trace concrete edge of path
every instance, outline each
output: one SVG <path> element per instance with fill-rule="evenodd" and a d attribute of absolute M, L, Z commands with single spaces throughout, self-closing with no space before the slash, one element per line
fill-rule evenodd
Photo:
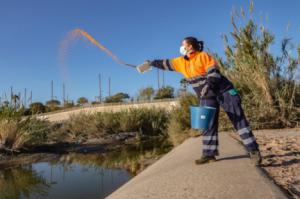
<path fill-rule="evenodd" d="M 203 165 L 195 165 L 193 161 L 201 155 L 202 137 L 188 139 L 165 155 L 111 194 L 106 198 L 115 199 L 140 199 L 147 198 L 154 199 L 158 198 L 171 199 L 187 198 L 192 199 L 196 198 L 233 199 L 245 198 L 252 199 L 262 198 L 267 199 L 285 199 L 291 197 L 285 192 L 263 173 L 261 169 L 252 165 L 245 150 L 238 141 L 230 136 L 226 133 L 220 133 L 220 155 L 217 162 Z"/>
<path fill-rule="evenodd" d="M 279 198 L 290 198 L 291 196 L 289 192 L 276 183 L 272 177 L 264 170 L 259 166 L 257 166 L 255 167 L 257 171 L 262 177 L 265 182 L 265 183 L 269 184 L 269 185 L 273 191 L 275 195 Z M 230 134 L 229 134 L 231 138 L 232 138 L 243 147 L 245 147 L 244 146 L 241 140 L 238 139 Z"/>

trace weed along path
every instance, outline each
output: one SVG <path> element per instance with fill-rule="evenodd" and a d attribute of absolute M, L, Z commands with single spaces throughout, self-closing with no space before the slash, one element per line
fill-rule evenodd
<path fill-rule="evenodd" d="M 226 133 L 220 133 L 220 155 L 217 162 L 204 165 L 195 165 L 194 160 L 199 158 L 201 154 L 201 137 L 194 138 L 190 138 L 157 161 L 107 197 L 109 199 L 139 199 L 143 198 L 160 199 L 183 199 L 181 198 L 198 199 L 203 198 L 238 199 L 242 198 L 253 199 L 263 198 L 264 199 L 287 198 L 283 192 L 261 172 L 261 170 L 251 164 L 246 152 L 240 144 Z"/>

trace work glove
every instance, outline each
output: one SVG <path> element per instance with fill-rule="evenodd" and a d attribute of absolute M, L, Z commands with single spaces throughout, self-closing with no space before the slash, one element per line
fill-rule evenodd
<path fill-rule="evenodd" d="M 151 67 L 152 62 L 148 60 L 147 60 L 142 64 L 138 65 L 136 68 L 139 73 L 143 73 L 148 71 L 152 69 L 152 65 Z"/>
<path fill-rule="evenodd" d="M 201 91 L 200 96 L 202 98 L 207 94 L 210 88 L 208 84 L 205 84 Z"/>

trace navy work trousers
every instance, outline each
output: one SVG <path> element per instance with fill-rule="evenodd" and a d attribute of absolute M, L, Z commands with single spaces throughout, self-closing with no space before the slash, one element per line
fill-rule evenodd
<path fill-rule="evenodd" d="M 212 125 L 208 129 L 203 132 L 203 156 L 214 156 L 219 155 L 218 146 L 219 146 L 218 135 L 218 121 L 220 106 L 222 107 L 228 116 L 234 127 L 237 131 L 242 140 L 244 145 L 248 152 L 258 150 L 258 145 L 243 111 L 241 104 L 241 99 L 238 93 L 233 95 L 227 91 L 223 93 L 218 96 L 205 99 L 200 99 L 200 105 L 204 105 L 216 108 L 216 113 L 213 119 Z"/>

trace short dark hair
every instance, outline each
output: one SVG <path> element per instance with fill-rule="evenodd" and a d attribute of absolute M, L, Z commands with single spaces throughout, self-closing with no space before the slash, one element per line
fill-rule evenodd
<path fill-rule="evenodd" d="M 199 52 L 203 51 L 204 46 L 204 42 L 202 41 L 198 41 L 197 38 L 193 37 L 187 37 L 183 39 L 189 44 L 192 45 L 193 49 L 197 51 L 201 51 Z"/>

